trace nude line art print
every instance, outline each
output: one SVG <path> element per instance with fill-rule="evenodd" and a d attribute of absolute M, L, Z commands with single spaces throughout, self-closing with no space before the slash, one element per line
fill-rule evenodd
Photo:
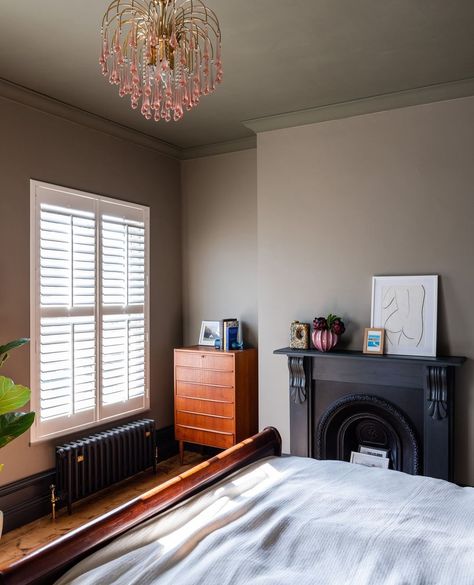
<path fill-rule="evenodd" d="M 382 292 L 382 326 L 386 331 L 386 342 L 393 347 L 419 347 L 423 339 L 425 326 L 424 319 L 424 310 L 426 295 L 425 287 L 421 284 L 415 285 L 400 285 L 383 287 Z"/>

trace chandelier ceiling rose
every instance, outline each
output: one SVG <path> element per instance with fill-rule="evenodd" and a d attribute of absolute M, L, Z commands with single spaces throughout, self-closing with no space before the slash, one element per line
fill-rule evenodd
<path fill-rule="evenodd" d="M 199 103 L 200 95 L 209 95 L 222 80 L 223 72 L 221 54 L 221 32 L 216 15 L 200 0 L 112 0 L 103 18 L 101 31 L 102 37 L 102 48 L 100 60 L 103 75 L 108 77 L 111 84 L 119 85 L 119 96 L 130 95 L 132 109 L 136 109 L 141 101 L 141 112 L 146 119 L 177 121 L 182 118 L 185 110 L 189 111 Z"/>

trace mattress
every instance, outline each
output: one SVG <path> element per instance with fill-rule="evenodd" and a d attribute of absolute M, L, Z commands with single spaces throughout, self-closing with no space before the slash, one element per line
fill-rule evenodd
<path fill-rule="evenodd" d="M 271 457 L 255 463 L 169 511 L 135 528 L 79 563 L 58 581 L 57 585 L 75 584 L 86 585 L 271 585 L 315 585 L 474 585 L 474 489 L 459 487 L 446 481 L 335 461 L 323 461 L 294 457 Z"/>

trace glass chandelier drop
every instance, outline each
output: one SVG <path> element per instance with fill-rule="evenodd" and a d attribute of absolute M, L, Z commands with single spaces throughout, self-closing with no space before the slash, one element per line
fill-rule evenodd
<path fill-rule="evenodd" d="M 221 34 L 217 16 L 200 0 L 113 0 L 105 13 L 102 24 L 102 50 L 100 60 L 103 75 L 108 77 L 111 84 L 119 85 L 119 96 L 130 95 L 132 109 L 136 109 L 141 101 L 141 112 L 146 119 L 179 121 L 183 116 L 185 110 L 189 110 L 198 104 L 201 96 L 213 92 L 216 85 L 222 81 Z"/>

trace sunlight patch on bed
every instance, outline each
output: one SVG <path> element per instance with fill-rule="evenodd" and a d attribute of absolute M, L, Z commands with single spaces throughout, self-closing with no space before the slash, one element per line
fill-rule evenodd
<path fill-rule="evenodd" d="M 268 489 L 270 484 L 280 480 L 283 474 L 270 463 L 267 462 L 259 466 L 252 471 L 233 480 L 232 484 L 238 488 L 241 496 L 246 498 L 254 496 L 264 492 Z"/>
<path fill-rule="evenodd" d="M 213 496 L 216 500 L 210 503 L 206 508 L 202 509 L 188 519 L 187 523 L 175 530 L 159 538 L 158 542 L 161 546 L 160 555 L 170 551 L 186 542 L 188 545 L 197 544 L 203 537 L 221 526 L 223 517 L 229 519 L 240 515 L 239 508 L 242 508 L 242 514 L 247 505 L 242 506 L 244 500 L 246 502 L 251 498 L 268 490 L 270 485 L 279 480 L 283 474 L 268 462 L 233 480 L 230 485 L 220 487 L 216 489 Z"/>

